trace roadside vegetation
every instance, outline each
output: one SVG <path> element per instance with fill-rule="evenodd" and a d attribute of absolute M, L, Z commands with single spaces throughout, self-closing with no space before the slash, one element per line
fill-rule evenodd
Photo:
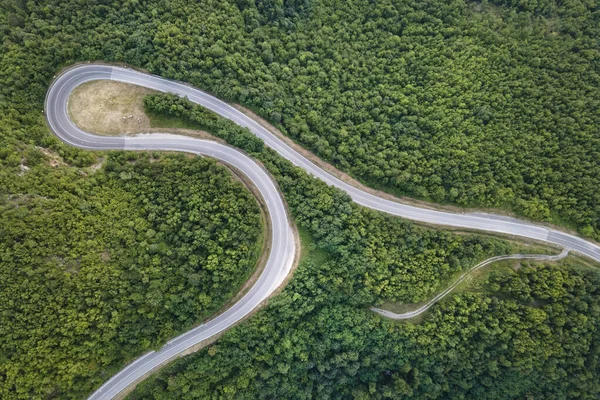
<path fill-rule="evenodd" d="M 512 243 L 491 237 L 474 234 L 461 235 L 439 230 L 419 227 L 405 220 L 361 207 L 353 203 L 348 195 L 310 176 L 268 148 L 248 130 L 206 109 L 176 95 L 155 93 L 144 96 L 144 103 L 150 115 L 164 114 L 171 118 L 175 117 L 244 150 L 254 158 L 261 161 L 278 182 L 297 224 L 314 239 L 318 247 L 326 251 L 348 268 L 349 278 L 357 274 L 355 278 L 348 279 L 347 285 L 365 285 L 376 292 L 380 298 L 402 301 L 416 301 L 425 299 L 437 288 L 441 281 L 491 255 L 510 253 L 514 249 Z M 356 271 L 349 266 L 355 263 Z"/>
<path fill-rule="evenodd" d="M 247 276 L 243 240 L 234 235 L 218 247 L 235 249 L 228 263 L 234 280 L 227 284 L 215 268 L 198 278 L 172 269 L 198 263 L 188 244 L 189 224 L 176 225 L 179 208 L 208 207 L 210 199 L 189 203 L 178 194 L 199 189 L 224 200 L 228 207 L 216 215 L 231 215 L 232 233 L 248 225 L 248 248 L 259 210 L 239 187 L 216 178 L 220 170 L 212 162 L 169 156 L 160 162 L 128 153 L 109 155 L 105 166 L 93 173 L 99 155 L 62 144 L 48 133 L 41 110 L 48 85 L 59 69 L 78 61 L 99 60 L 127 63 L 170 78 L 183 80 L 251 108 L 316 154 L 372 186 L 433 201 L 481 207 L 501 207 L 535 219 L 571 226 L 589 237 L 600 239 L 599 88 L 598 11 L 593 2 L 416 1 L 165 1 L 5 0 L 0 5 L 0 271 L 0 398 L 83 398 L 128 360 L 218 308 L 218 295 L 232 289 Z M 487 256 L 511 252 L 510 244 L 503 240 L 420 228 L 408 222 L 356 207 L 345 194 L 313 179 L 266 149 L 256 138 L 201 110 L 184 107 L 169 117 L 162 107 L 175 99 L 154 97 L 146 104 L 169 122 L 188 118 L 219 137 L 259 158 L 277 179 L 298 224 L 313 239 L 314 254 L 303 261 L 287 288 L 256 316 L 225 334 L 215 345 L 182 360 L 140 386 L 131 398 L 434 398 L 596 398 L 600 392 L 599 279 L 597 270 L 577 268 L 579 261 L 557 267 L 537 265 L 487 278 L 486 290 L 455 294 L 432 308 L 419 325 L 389 322 L 367 309 L 380 301 L 421 302 L 455 274 Z M 163 203 L 143 202 L 153 192 Z M 173 190 L 162 195 L 159 181 Z M 194 288 L 198 279 L 209 286 Z"/>
<path fill-rule="evenodd" d="M 153 94 L 144 99 L 148 111 L 180 118 L 241 147 L 261 161 L 277 179 L 300 229 L 304 249 L 299 268 L 287 288 L 250 321 L 229 331 L 219 342 L 195 355 L 183 358 L 138 386 L 129 399 L 256 398 L 355 398 L 360 399 L 461 397 L 498 399 L 532 397 L 549 398 L 592 398 L 600 392 L 599 377 L 600 274 L 596 265 L 591 267 L 572 256 L 558 263 L 522 262 L 518 268 L 492 268 L 431 308 L 426 314 L 408 323 L 390 322 L 367 309 L 377 303 L 414 303 L 428 299 L 454 279 L 457 273 L 494 254 L 517 252 L 548 252 L 547 248 L 530 247 L 480 235 L 463 235 L 418 227 L 411 223 L 359 207 L 343 193 L 311 177 L 270 150 L 256 144 L 251 133 L 205 109 L 173 95 Z"/>

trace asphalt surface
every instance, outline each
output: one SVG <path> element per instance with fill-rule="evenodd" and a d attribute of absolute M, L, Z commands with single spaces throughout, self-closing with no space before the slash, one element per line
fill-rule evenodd
<path fill-rule="evenodd" d="M 263 273 L 247 294 L 229 309 L 212 320 L 174 339 L 158 351 L 149 353 L 129 365 L 103 385 L 90 399 L 110 399 L 152 370 L 198 343 L 230 327 L 257 307 L 280 285 L 291 270 L 295 253 L 293 235 L 284 204 L 272 179 L 258 164 L 238 150 L 210 141 L 174 135 L 156 134 L 139 135 L 134 137 L 113 137 L 92 135 L 78 128 L 68 116 L 68 100 L 73 89 L 86 82 L 97 80 L 111 80 L 140 85 L 157 91 L 174 93 L 186 97 L 191 101 L 207 108 L 249 130 L 282 156 L 314 176 L 348 193 L 355 202 L 366 207 L 415 221 L 444 226 L 471 229 L 512 235 L 543 241 L 567 248 L 600 262 L 600 247 L 579 237 L 517 219 L 481 213 L 453 213 L 421 208 L 384 199 L 349 185 L 320 168 L 252 119 L 233 107 L 211 95 L 182 83 L 143 73 L 131 69 L 95 64 L 86 64 L 67 70 L 54 81 L 47 94 L 45 105 L 46 118 L 51 129 L 60 139 L 73 146 L 94 150 L 163 150 L 187 152 L 213 157 L 233 166 L 247 175 L 259 190 L 267 205 L 273 229 L 270 255 Z"/>
<path fill-rule="evenodd" d="M 565 249 L 560 254 L 556 255 L 528 254 L 517 254 L 492 257 L 476 265 L 459 277 L 454 283 L 421 306 L 415 310 L 404 313 L 395 313 L 391 311 L 373 307 L 371 307 L 371 310 L 385 317 L 396 320 L 403 320 L 415 317 L 423 313 L 447 295 L 462 282 L 464 281 L 469 274 L 485 266 L 498 261 L 512 259 L 524 259 L 542 261 L 557 261 L 566 257 L 569 253 L 569 249 Z"/>

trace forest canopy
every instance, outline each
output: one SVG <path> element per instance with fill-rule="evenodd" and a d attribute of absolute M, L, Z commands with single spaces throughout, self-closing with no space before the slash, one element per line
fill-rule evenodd
<path fill-rule="evenodd" d="M 261 218 L 256 200 L 225 168 L 208 159 L 171 156 L 157 158 L 131 153 L 112 153 L 97 172 L 64 166 L 49 167 L 42 152 L 26 154 L 28 169 L 20 176 L 3 164 L 0 170 L 0 242 L 0 398 L 81 398 L 123 366 L 125 362 L 159 345 L 214 313 L 237 292 L 255 266 L 261 249 Z"/>
<path fill-rule="evenodd" d="M 183 80 L 254 109 L 316 154 L 369 184 L 395 193 L 466 206 L 506 208 L 533 219 L 568 225 L 593 238 L 600 238 L 599 150 L 600 100 L 600 14 L 594 2 L 586 1 L 431 1 L 315 1 L 301 0 L 271 1 L 133 1 L 119 2 L 82 0 L 31 2 L 4 0 L 0 12 L 0 31 L 3 35 L 0 73 L 4 127 L 11 126 L 11 121 L 29 121 L 38 114 L 50 79 L 60 67 L 82 60 L 122 61 L 170 78 Z"/>
<path fill-rule="evenodd" d="M 258 399 L 280 398 L 291 399 L 329 398 L 334 399 L 437 399 L 454 398 L 477 399 L 513 399 L 532 398 L 555 399 L 594 399 L 600 394 L 599 373 L 600 274 L 596 271 L 583 271 L 571 263 L 560 267 L 540 264 L 514 272 L 509 270 L 489 279 L 486 291 L 454 295 L 434 307 L 421 324 L 393 323 L 357 306 L 351 298 L 335 296 L 326 284 L 341 278 L 332 267 L 304 264 L 297 272 L 296 278 L 268 308 L 243 326 L 235 328 L 216 344 L 197 354 L 181 360 L 141 384 L 128 399 L 191 399 L 195 398 Z M 511 300 L 515 291 L 523 294 Z"/>
<path fill-rule="evenodd" d="M 161 113 L 184 119 L 243 149 L 264 163 L 276 178 L 300 227 L 309 231 L 314 241 L 287 288 L 251 321 L 229 332 L 215 345 L 175 363 L 139 386 L 129 399 L 170 399 L 215 398 L 238 399 L 275 398 L 297 399 L 328 398 L 386 399 L 459 397 L 476 399 L 539 398 L 593 398 L 600 393 L 599 377 L 600 275 L 597 269 L 584 269 L 572 258 L 561 264 L 521 263 L 517 271 L 508 266 L 494 271 L 478 290 L 459 292 L 431 308 L 421 324 L 389 322 L 366 308 L 383 300 L 408 303 L 421 301 L 446 284 L 453 275 L 488 255 L 515 252 L 508 243 L 495 239 L 429 230 L 354 205 L 345 194 L 311 177 L 270 150 L 246 140 L 253 137 L 250 132 L 185 99 L 171 95 L 146 95 L 145 105 L 149 113 Z"/>
<path fill-rule="evenodd" d="M 49 134 L 41 112 L 47 87 L 58 70 L 79 61 L 123 62 L 169 78 L 179 79 L 252 108 L 314 153 L 374 187 L 438 202 L 509 209 L 531 218 L 572 226 L 589 237 L 600 239 L 599 47 L 600 13 L 594 1 L 436 1 L 298 0 L 269 1 L 99 0 L 0 1 L 0 185 L 1 295 L 0 398 L 82 398 L 131 358 L 216 310 L 247 274 L 258 232 L 256 204 L 214 162 L 171 157 L 155 163 L 155 157 L 113 153 L 100 171 L 92 172 L 99 155 L 65 145 Z M 455 295 L 431 309 L 422 325 L 390 323 L 366 309 L 383 300 L 415 302 L 429 297 L 452 277 L 483 258 L 512 250 L 504 240 L 427 229 L 355 206 L 347 195 L 307 176 L 240 129 L 174 98 L 149 99 L 148 108 L 179 101 L 180 117 L 190 119 L 261 160 L 278 181 L 298 225 L 312 237 L 311 252 L 286 290 L 266 309 L 194 357 L 184 359 L 134 392 L 132 398 L 185 398 L 217 396 L 227 398 L 425 398 L 597 398 L 599 391 L 598 272 L 581 270 L 575 261 L 560 267 L 540 265 L 491 277 L 484 291 Z M 231 275 L 221 274 L 207 254 L 235 248 L 228 258 L 217 258 Z M 203 190 L 228 206 L 215 212 Z M 196 225 L 197 215 L 179 211 L 197 209 L 206 225 Z M 198 235 L 211 249 L 188 242 Z"/>

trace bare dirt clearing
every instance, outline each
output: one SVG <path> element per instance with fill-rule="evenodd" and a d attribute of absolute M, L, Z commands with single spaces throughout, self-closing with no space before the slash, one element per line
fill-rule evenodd
<path fill-rule="evenodd" d="M 82 85 L 74 90 L 69 100 L 69 113 L 75 124 L 86 131 L 108 135 L 113 135 L 137 133 L 143 131 L 148 131 L 151 126 L 150 121 L 144 110 L 143 99 L 144 95 L 152 93 L 152 90 L 135 85 L 118 82 L 106 81 L 94 81 Z"/>

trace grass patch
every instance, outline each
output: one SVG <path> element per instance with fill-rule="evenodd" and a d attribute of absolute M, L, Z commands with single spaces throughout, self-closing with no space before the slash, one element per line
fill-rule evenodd
<path fill-rule="evenodd" d="M 313 237 L 307 229 L 299 226 L 296 224 L 298 226 L 298 230 L 301 243 L 300 264 L 307 262 L 312 262 L 314 265 L 319 266 L 323 264 L 332 259 L 329 253 L 323 249 L 318 248 L 315 241 Z"/>
<path fill-rule="evenodd" d="M 168 128 L 181 129 L 202 130 L 202 128 L 196 124 L 190 122 L 185 120 L 186 119 L 155 113 L 145 111 L 149 120 L 150 128 Z"/>

